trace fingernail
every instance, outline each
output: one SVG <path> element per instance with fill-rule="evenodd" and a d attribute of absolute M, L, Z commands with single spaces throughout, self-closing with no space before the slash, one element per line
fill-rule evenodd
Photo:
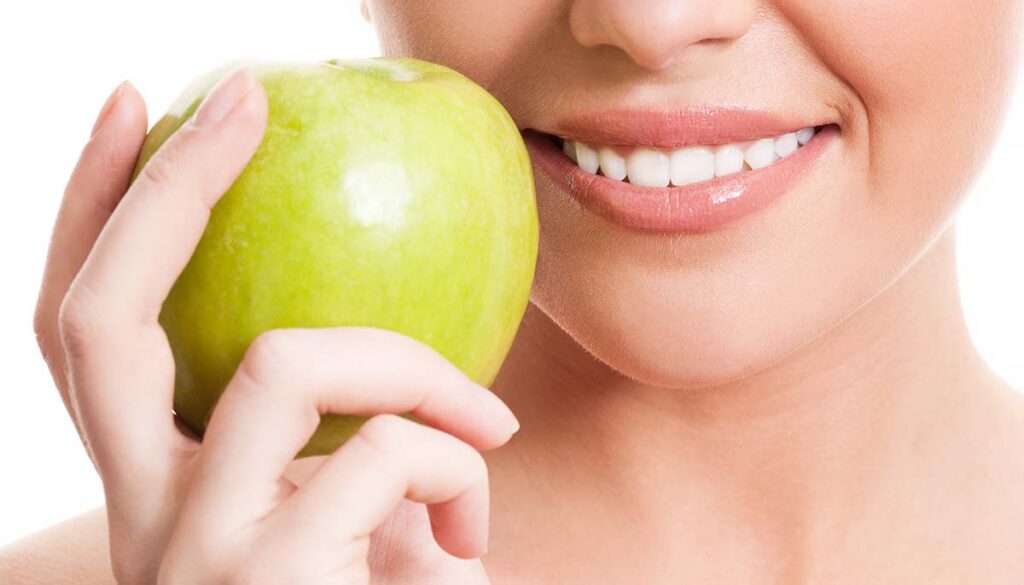
<path fill-rule="evenodd" d="M 510 434 L 513 434 L 520 429 L 520 423 L 508 406 L 495 394 L 483 386 L 479 386 L 479 394 L 483 403 L 490 413 L 498 417 L 503 418 L 508 421 Z"/>
<path fill-rule="evenodd" d="M 127 81 L 123 81 L 118 85 L 108 97 L 97 117 L 91 132 L 90 137 L 95 137 L 99 130 L 104 124 L 117 103 L 127 88 L 131 84 Z"/>
<path fill-rule="evenodd" d="M 256 84 L 254 76 L 248 71 L 243 68 L 221 80 L 204 100 L 196 112 L 193 120 L 195 125 L 202 126 L 208 126 L 216 124 L 224 119 L 252 91 Z"/>

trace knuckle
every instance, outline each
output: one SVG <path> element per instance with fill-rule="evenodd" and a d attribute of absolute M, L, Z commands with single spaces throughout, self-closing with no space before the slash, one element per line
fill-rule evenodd
<path fill-rule="evenodd" d="M 140 173 L 139 178 L 148 183 L 159 186 L 164 186 L 173 184 L 181 178 L 187 170 L 187 165 L 190 145 L 195 142 L 196 128 L 187 124 L 177 130 L 157 151 L 146 163 Z"/>
<path fill-rule="evenodd" d="M 157 185 L 167 185 L 172 183 L 175 177 L 180 175 L 182 164 L 178 153 L 181 149 L 176 140 L 170 140 L 162 146 L 158 152 L 144 165 L 139 178 L 150 184 Z"/>
<path fill-rule="evenodd" d="M 402 459 L 402 450 L 396 447 L 396 434 L 397 422 L 388 420 L 393 415 L 378 415 L 369 419 L 360 427 L 359 431 L 346 442 L 346 447 L 365 450 L 364 465 L 361 472 L 381 478 L 391 478 L 383 481 L 389 481 L 398 478 L 406 478 L 409 473 L 406 462 Z"/>
<path fill-rule="evenodd" d="M 73 357 L 81 356 L 97 339 L 101 333 L 103 321 L 100 310 L 94 296 L 85 286 L 73 286 L 61 303 L 58 315 L 58 327 L 61 341 L 68 356 Z"/>
<path fill-rule="evenodd" d="M 280 379 L 282 370 L 289 361 L 292 344 L 292 333 L 288 330 L 271 330 L 258 335 L 249 346 L 239 367 L 240 372 L 244 375 L 258 387 L 269 388 L 274 386 L 273 381 Z"/>
<path fill-rule="evenodd" d="M 403 432 L 403 427 L 409 422 L 396 415 L 384 414 L 371 417 L 361 426 L 357 434 L 369 447 L 382 454 L 387 454 L 393 452 L 393 445 Z"/>

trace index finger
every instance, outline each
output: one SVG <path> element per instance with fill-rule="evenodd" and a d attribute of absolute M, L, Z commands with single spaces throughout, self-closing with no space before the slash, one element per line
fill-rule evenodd
<path fill-rule="evenodd" d="M 475 383 L 432 348 L 411 338 L 382 329 L 351 327 L 340 328 L 276 330 L 255 340 L 213 411 L 197 462 L 197 476 L 204 478 L 189 498 L 199 517 L 214 513 L 229 520 L 224 526 L 238 526 L 264 515 L 286 467 L 317 427 L 321 414 L 331 413 L 368 416 L 384 413 L 399 414 L 412 412 L 417 418 L 481 450 L 501 446 L 518 428 L 518 420 L 497 396 Z"/>
<path fill-rule="evenodd" d="M 93 134 L 84 148 L 68 182 L 54 226 L 35 314 L 34 326 L 38 343 L 62 398 L 73 417 L 65 374 L 65 357 L 59 336 L 57 317 L 60 304 L 102 229 L 127 189 L 133 169 L 146 134 L 147 121 L 145 104 L 140 94 L 130 83 L 124 82 L 115 89 L 99 114 Z"/>
<path fill-rule="evenodd" d="M 128 191 L 104 227 L 63 302 L 59 321 L 81 425 L 106 483 L 145 486 L 149 475 L 164 473 L 176 437 L 181 437 L 172 419 L 174 365 L 165 336 L 157 320 L 163 300 L 186 265 L 206 225 L 212 206 L 236 179 L 261 142 L 267 111 L 265 96 L 252 74 L 242 70 L 223 81 L 204 101 L 197 113 L 160 148 Z"/>

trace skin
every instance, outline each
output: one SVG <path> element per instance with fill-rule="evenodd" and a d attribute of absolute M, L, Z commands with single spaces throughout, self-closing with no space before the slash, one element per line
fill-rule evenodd
<path fill-rule="evenodd" d="M 431 539 L 425 507 L 404 500 L 365 542 L 354 523 L 334 516 L 328 528 L 293 510 L 288 517 L 304 539 L 370 545 L 365 567 L 381 583 L 450 583 L 1014 583 L 1024 574 L 1024 546 L 1017 535 L 1024 522 L 1024 398 L 990 371 L 970 342 L 958 297 L 952 221 L 998 130 L 1016 63 L 1021 3 L 1013 0 L 950 0 L 938 3 L 832 0 L 715 1 L 541 0 L 525 3 L 367 1 L 386 54 L 407 54 L 451 65 L 491 90 L 522 128 L 545 129 L 572 112 L 626 105 L 657 107 L 695 103 L 730 103 L 799 112 L 840 125 L 842 142 L 799 185 L 772 206 L 710 235 L 659 238 L 625 231 L 583 211 L 539 174 L 540 256 L 530 305 L 508 360 L 493 386 L 523 425 L 513 441 L 484 455 L 490 482 L 490 545 L 483 562 L 462 559 L 482 551 L 478 516 L 462 524 L 430 507 L 436 541 Z M 108 490 L 111 555 L 126 576 L 211 564 L 211 527 L 189 522 L 189 504 L 146 517 L 173 536 L 140 544 L 146 554 L 130 554 L 126 535 L 142 531 L 116 477 L 101 461 L 126 456 L 98 406 L 78 418 Z M 145 126 L 140 96 L 128 91 L 119 117 L 89 144 L 66 197 L 64 219 L 78 217 L 89 242 L 107 221 L 102 211 L 87 221 L 73 211 L 79 198 L 118 203 L 117 160 L 132 158 Z M 58 232 L 41 297 L 39 327 L 57 383 L 81 404 L 142 400 L 85 380 L 62 383 L 63 347 L 94 348 L 72 334 L 54 343 L 58 307 L 81 261 Z M 66 534 L 91 527 L 99 539 L 106 526 L 95 514 L 21 544 L 4 556 L 13 583 L 45 581 L 46 571 L 94 571 L 107 562 L 102 552 L 66 543 Z M 515 425 L 495 409 L 492 424 L 507 424 L 493 434 L 461 417 L 450 403 L 436 412 L 437 440 L 455 453 L 501 445 Z M 297 566 L 280 552 L 264 575 L 238 562 L 216 567 L 224 582 L 289 580 Z M 267 387 L 307 385 L 301 371 L 283 365 L 298 360 L 307 341 L 285 336 Z M 291 496 L 322 483 L 339 455 L 289 467 L 284 491 Z M 383 507 L 375 493 L 403 482 L 337 480 L 334 489 Z M 281 504 L 264 471 L 261 492 L 234 524 L 251 527 L 253 514 Z M 216 194 L 216 177 L 193 162 L 179 191 Z M 240 165 L 259 115 L 208 140 L 236 143 Z M 469 454 L 465 467 L 423 477 L 424 482 L 473 484 Z M 172 494 L 214 491 L 217 466 L 208 465 L 208 474 L 186 474 L 191 487 Z M 345 347 L 358 348 L 371 332 L 337 331 L 322 334 Z M 55 544 L 70 554 L 46 564 L 24 560 Z M 337 389 L 352 388 L 361 375 L 347 371 L 330 373 Z M 374 347 L 381 364 L 402 344 L 391 338 Z M 281 419 L 276 436 L 299 437 L 301 424 Z M 222 414 L 224 432 L 240 425 L 244 409 Z M 421 348 L 410 368 L 441 367 Z M 117 379 L 118 367 L 78 368 Z M 160 243 L 187 259 L 188 242 Z M 105 265 L 95 249 L 85 267 Z M 216 450 L 208 438 L 197 457 Z M 119 558 L 149 558 L 126 565 Z"/>

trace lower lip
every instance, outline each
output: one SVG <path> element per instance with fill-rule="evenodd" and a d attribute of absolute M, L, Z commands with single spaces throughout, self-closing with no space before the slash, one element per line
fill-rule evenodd
<path fill-rule="evenodd" d="M 549 136 L 527 131 L 525 138 L 535 164 L 558 185 L 586 209 L 616 224 L 632 230 L 657 233 L 702 233 L 719 229 L 745 216 L 765 208 L 795 185 L 839 136 L 838 126 L 826 125 L 811 140 L 788 157 L 761 169 L 744 171 L 723 177 L 680 187 L 645 188 L 587 173 L 568 158 Z"/>

